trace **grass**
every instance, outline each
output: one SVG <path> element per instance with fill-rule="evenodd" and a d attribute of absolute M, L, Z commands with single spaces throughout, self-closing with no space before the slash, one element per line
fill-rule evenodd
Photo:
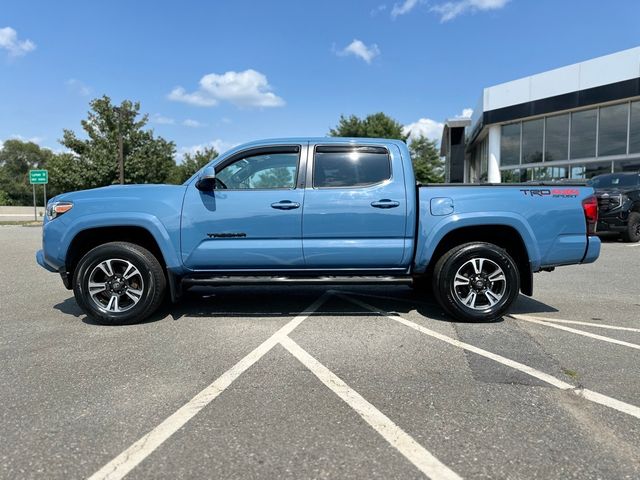
<path fill-rule="evenodd" d="M 16 225 L 25 226 L 42 226 L 42 221 L 35 221 L 31 220 L 29 221 L 0 221 L 0 226 L 18 226 Z"/>
<path fill-rule="evenodd" d="M 576 371 L 569 369 L 563 368 L 563 370 L 562 370 L 564 374 L 572 378 L 572 379 L 576 379 L 580 376 L 579 375 Z"/>

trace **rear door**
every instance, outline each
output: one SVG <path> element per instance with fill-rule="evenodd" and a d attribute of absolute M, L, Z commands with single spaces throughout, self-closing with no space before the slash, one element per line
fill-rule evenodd
<path fill-rule="evenodd" d="M 188 187 L 184 202 L 181 235 L 181 245 L 183 261 L 186 267 L 193 270 L 276 270 L 300 267 L 304 265 L 302 249 L 302 209 L 304 198 L 303 177 L 300 173 L 305 163 L 307 145 L 283 145 L 250 149 L 234 155 L 216 165 L 216 188 L 209 192 L 199 191 L 193 183 Z"/>
<path fill-rule="evenodd" d="M 311 162 L 307 170 L 308 178 L 303 217 L 303 245 L 306 268 L 333 269 L 401 268 L 405 249 L 405 232 L 407 209 L 404 176 L 399 149 L 393 145 L 387 146 L 362 144 L 326 145 L 319 144 L 314 147 Z"/>

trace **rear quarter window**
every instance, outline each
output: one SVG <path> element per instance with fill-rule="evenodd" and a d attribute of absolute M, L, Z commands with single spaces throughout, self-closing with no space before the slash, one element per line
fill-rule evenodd
<path fill-rule="evenodd" d="M 313 176 L 313 187 L 318 188 L 363 187 L 380 183 L 391 178 L 391 165 L 388 151 L 385 147 L 349 146 L 318 146 L 315 150 Z"/>

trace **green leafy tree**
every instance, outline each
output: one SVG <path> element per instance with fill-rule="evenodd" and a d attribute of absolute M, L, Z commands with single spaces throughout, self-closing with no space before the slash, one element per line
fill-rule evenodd
<path fill-rule="evenodd" d="M 214 147 L 206 147 L 202 150 L 199 150 L 193 153 L 185 153 L 183 157 L 182 162 L 176 165 L 173 172 L 169 183 L 179 184 L 183 183 L 199 170 L 213 160 L 218 157 L 219 154 Z"/>
<path fill-rule="evenodd" d="M 49 180 L 48 191 L 51 196 L 67 192 L 89 188 L 91 185 L 89 172 L 90 170 L 86 160 L 69 153 L 62 153 L 53 156 L 47 163 L 46 167 L 49 172 Z"/>
<path fill-rule="evenodd" d="M 154 137 L 153 131 L 144 129 L 148 122 L 148 115 L 140 113 L 140 103 L 125 100 L 118 106 L 113 105 L 109 97 L 105 96 L 91 101 L 87 119 L 80 121 L 87 139 L 80 139 L 73 131 L 65 129 L 60 143 L 71 151 L 77 162 L 76 166 L 85 169 L 82 188 L 91 188 L 119 182 L 118 154 L 121 140 L 124 160 L 124 183 L 163 183 L 169 180 L 175 169 L 175 144 L 160 137 Z"/>
<path fill-rule="evenodd" d="M 32 187 L 29 182 L 29 170 L 34 169 L 45 168 L 47 164 L 54 155 L 50 150 L 43 148 L 32 142 L 27 142 L 15 139 L 5 141 L 0 152 L 0 190 L 3 204 L 14 205 L 28 205 L 32 203 Z"/>
<path fill-rule="evenodd" d="M 409 149 L 411 154 L 416 180 L 421 183 L 440 183 L 444 182 L 444 165 L 440 156 L 435 140 L 430 140 L 423 136 L 413 139 L 409 145 Z"/>
<path fill-rule="evenodd" d="M 277 167 L 260 174 L 259 175 L 257 180 L 253 182 L 253 188 L 282 188 L 293 184 L 293 176 L 296 172 L 291 169 L 286 167 Z"/>
<path fill-rule="evenodd" d="M 407 137 L 403 132 L 403 126 L 392 118 L 381 112 L 369 115 L 362 119 L 354 115 L 347 117 L 341 115 L 337 126 L 329 131 L 329 136 L 340 137 L 366 137 L 396 139 L 406 141 Z"/>

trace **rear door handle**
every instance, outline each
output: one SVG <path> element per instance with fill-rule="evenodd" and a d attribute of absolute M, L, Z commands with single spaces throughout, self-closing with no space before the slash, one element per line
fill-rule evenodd
<path fill-rule="evenodd" d="M 294 202 L 287 200 L 281 200 L 283 201 L 273 203 L 272 202 L 271 207 L 275 209 L 286 210 L 296 209 L 300 207 L 300 203 Z"/>
<path fill-rule="evenodd" d="M 400 204 L 400 202 L 391 200 L 389 199 L 382 199 L 378 201 L 371 202 L 371 206 L 375 208 L 379 208 L 386 209 L 398 207 Z"/>

